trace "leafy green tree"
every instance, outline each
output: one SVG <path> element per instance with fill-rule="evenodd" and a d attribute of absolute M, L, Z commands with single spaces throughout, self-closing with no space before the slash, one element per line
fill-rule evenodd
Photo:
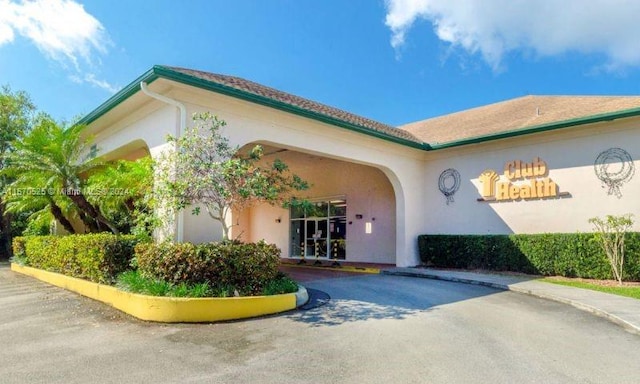
<path fill-rule="evenodd" d="M 29 130 L 35 109 L 34 105 L 27 94 L 21 91 L 13 92 L 9 86 L 3 86 L 0 90 L 0 172 L 5 169 L 8 164 L 8 156 L 13 150 L 13 142 L 19 135 L 23 134 Z M 0 198 L 0 257 L 5 256 L 9 256 L 11 253 L 12 214 L 7 212 L 5 205 Z M 5 175 L 0 175 L 0 197 L 4 194 L 6 187 L 11 180 Z"/>
<path fill-rule="evenodd" d="M 594 227 L 596 231 L 595 235 L 601 246 L 611 266 L 613 274 L 616 280 L 622 285 L 623 277 L 623 270 L 625 258 L 625 241 L 626 233 L 632 228 L 634 223 L 631 214 L 618 216 L 608 215 L 604 219 L 597 217 L 588 220 Z"/>
<path fill-rule="evenodd" d="M 53 185 L 61 186 L 61 190 L 53 193 L 60 193 L 69 199 L 76 209 L 80 218 L 90 232 L 99 232 L 107 230 L 116 234 L 120 232 L 113 222 L 103 215 L 100 209 L 89 201 L 85 193 L 87 189 L 87 177 L 103 165 L 100 159 L 90 158 L 90 139 L 82 137 L 81 132 L 84 126 L 74 125 L 66 127 L 57 123 L 47 115 L 39 115 L 31 131 L 13 141 L 13 150 L 8 156 L 8 165 L 1 174 L 12 176 L 20 175 L 23 180 L 30 180 L 32 188 L 48 188 Z M 45 184 L 38 184 L 38 180 L 46 180 Z"/>
<path fill-rule="evenodd" d="M 263 150 L 261 146 L 256 146 L 244 157 L 238 153 L 239 148 L 230 145 L 228 138 L 222 135 L 221 130 L 227 123 L 208 113 L 194 115 L 194 127 L 187 129 L 181 137 L 168 136 L 168 142 L 174 145 L 175 150 L 165 152 L 159 159 L 157 165 L 157 190 L 160 200 L 171 209 L 180 210 L 193 205 L 192 214 L 200 214 L 200 206 L 204 207 L 209 216 L 221 224 L 224 239 L 229 239 L 231 228 L 238 223 L 228 224 L 229 215 L 234 210 L 240 211 L 256 203 L 283 204 L 290 201 L 296 192 L 308 189 L 308 184 L 298 176 L 291 173 L 286 164 L 279 160 L 267 165 L 262 162 Z"/>
<path fill-rule="evenodd" d="M 70 220 L 77 216 L 77 212 L 71 201 L 65 196 L 59 193 L 62 189 L 60 184 L 51 179 L 47 180 L 42 174 L 34 173 L 24 173 L 16 177 L 16 178 L 6 190 L 3 201 L 6 205 L 6 211 L 12 214 L 27 214 L 27 224 L 33 223 L 32 227 L 50 227 L 46 223 L 51 223 L 54 219 L 58 221 L 66 231 L 72 234 L 76 232 Z"/>
<path fill-rule="evenodd" d="M 115 223 L 120 232 L 150 235 L 152 228 L 147 225 L 147 217 L 152 211 L 152 198 L 154 179 L 151 157 L 145 157 L 134 161 L 122 160 L 115 161 L 90 176 L 87 181 L 90 202 L 99 208 L 103 215 Z"/>

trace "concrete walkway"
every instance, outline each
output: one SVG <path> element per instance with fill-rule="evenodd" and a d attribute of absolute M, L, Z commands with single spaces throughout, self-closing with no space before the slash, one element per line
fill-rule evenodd
<path fill-rule="evenodd" d="M 605 318 L 632 332 L 640 334 L 640 300 L 589 290 L 538 281 L 534 278 L 509 275 L 489 274 L 470 272 L 440 270 L 417 268 L 393 268 L 380 272 L 384 274 L 425 278 L 488 286 L 494 288 L 513 291 L 559 302 L 571 305 L 577 308 Z"/>

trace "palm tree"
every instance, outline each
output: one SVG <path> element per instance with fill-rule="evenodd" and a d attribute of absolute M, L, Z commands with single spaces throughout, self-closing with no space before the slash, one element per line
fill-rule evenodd
<path fill-rule="evenodd" d="M 77 211 L 71 201 L 65 196 L 55 193 L 61 190 L 61 185 L 51 184 L 54 180 L 45 180 L 41 175 L 34 172 L 20 174 L 6 189 L 3 201 L 6 207 L 6 212 L 14 214 L 25 213 L 29 213 L 28 221 L 50 221 L 53 219 L 57 220 L 67 232 L 74 234 L 76 231 L 71 222 L 74 217 L 78 217 Z"/>
<path fill-rule="evenodd" d="M 95 206 L 99 207 L 104 216 L 116 223 L 121 231 L 129 232 L 137 225 L 141 215 L 151 210 L 149 198 L 152 194 L 153 186 L 153 160 L 149 157 L 144 157 L 134 161 L 120 160 L 112 162 L 90 176 L 87 181 L 90 189 L 95 192 L 88 196 L 90 202 Z"/>
<path fill-rule="evenodd" d="M 40 115 L 31 131 L 14 142 L 14 151 L 8 156 L 8 167 L 2 172 L 23 177 L 32 180 L 46 180 L 45 185 L 31 185 L 35 188 L 45 188 L 52 185 L 59 185 L 61 189 L 61 194 L 69 199 L 78 210 L 78 214 L 90 232 L 99 232 L 106 229 L 118 235 L 119 231 L 115 225 L 102 214 L 100 210 L 89 201 L 85 195 L 86 179 L 91 173 L 100 167 L 102 163 L 100 159 L 90 157 L 90 141 L 80 135 L 84 126 L 74 125 L 67 127 L 63 127 L 46 115 Z"/>

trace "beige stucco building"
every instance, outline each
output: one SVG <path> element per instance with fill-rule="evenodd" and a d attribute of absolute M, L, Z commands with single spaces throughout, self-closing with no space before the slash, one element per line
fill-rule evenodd
<path fill-rule="evenodd" d="M 239 148 L 261 143 L 267 157 L 280 158 L 313 186 L 304 195 L 317 205 L 312 215 L 263 204 L 235 214 L 232 220 L 241 224 L 233 230 L 246 241 L 266 240 L 279 245 L 284 258 L 318 258 L 412 266 L 419 264 L 416 239 L 419 234 L 489 234 L 590 231 L 588 218 L 610 214 L 640 213 L 640 176 L 634 176 L 640 153 L 640 97 L 618 97 L 528 96 L 402 126 L 393 127 L 242 79 L 180 68 L 155 66 L 83 119 L 101 154 L 110 159 L 156 156 L 168 147 L 166 135 L 179 135 L 191 121 L 192 113 L 210 111 L 228 123 L 224 133 Z M 203 242 L 221 239 L 222 229 L 206 215 L 179 214 L 171 231 L 177 241 Z"/>

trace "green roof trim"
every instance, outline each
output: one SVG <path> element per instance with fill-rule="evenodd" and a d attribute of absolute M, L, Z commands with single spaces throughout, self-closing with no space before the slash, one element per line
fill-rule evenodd
<path fill-rule="evenodd" d="M 139 77 L 131 83 L 123 88 L 97 108 L 82 118 L 78 123 L 79 124 L 88 125 L 102 116 L 139 91 L 140 91 L 140 83 L 145 82 L 149 84 L 156 80 L 158 76 L 152 68 Z"/>
<path fill-rule="evenodd" d="M 425 149 L 425 144 L 415 142 L 390 135 L 338 119 L 282 102 L 241 90 L 174 71 L 168 68 L 161 66 L 154 66 L 153 71 L 160 77 L 164 78 L 236 98 L 243 100 L 277 109 L 297 115 L 333 125 L 407 146 L 420 149 Z"/>
<path fill-rule="evenodd" d="M 634 108 L 625 110 L 594 115 L 567 120 L 545 124 L 507 131 L 457 140 L 438 144 L 427 144 L 428 150 L 436 150 L 461 146 L 475 144 L 526 135 L 567 128 L 582 125 L 616 120 L 617 119 L 640 116 L 640 108 Z"/>
<path fill-rule="evenodd" d="M 368 128 L 315 112 L 306 110 L 302 108 L 248 92 L 178 72 L 163 66 L 155 65 L 154 67 L 135 80 L 81 120 L 80 124 L 90 124 L 140 90 L 140 82 L 150 83 L 158 78 L 162 78 L 229 96 L 243 100 L 277 109 L 325 123 L 361 133 L 395 143 L 423 150 L 427 149 L 427 145 L 398 137 L 393 136 Z"/>
<path fill-rule="evenodd" d="M 114 95 L 80 120 L 79 124 L 89 125 L 139 91 L 141 81 L 149 84 L 160 78 L 170 80 L 269 107 L 328 124 L 409 147 L 427 151 L 431 151 L 469 145 L 561 129 L 582 125 L 638 116 L 640 115 L 640 108 L 600 114 L 502 132 L 479 136 L 448 142 L 435 144 L 421 143 L 405 139 L 336 118 L 302 108 L 263 96 L 179 72 L 163 66 L 156 65 Z"/>

